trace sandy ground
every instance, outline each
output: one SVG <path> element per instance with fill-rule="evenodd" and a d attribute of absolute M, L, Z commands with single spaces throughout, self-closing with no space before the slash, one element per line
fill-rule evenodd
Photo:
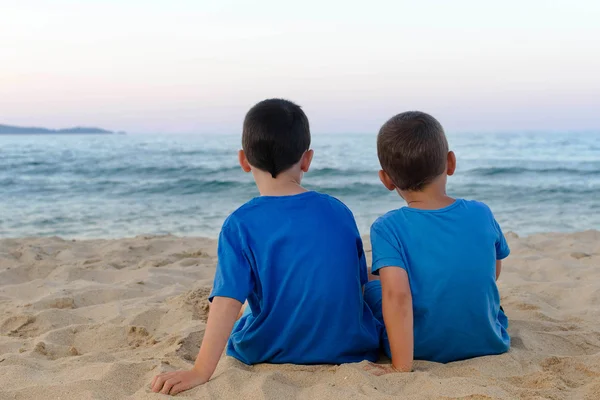
<path fill-rule="evenodd" d="M 115 240 L 67 241 L 57 238 L 6 239 L 0 241 L 0 399 L 152 399 L 169 398 L 149 392 L 149 382 L 156 373 L 191 366 L 203 334 L 208 308 L 207 299 L 215 268 L 215 242 L 207 239 L 166 236 Z M 393 398 L 414 399 L 600 399 L 600 232 L 589 231 L 567 235 L 551 233 L 524 238 L 508 235 L 513 254 L 506 262 L 500 282 L 503 304 L 511 320 L 512 350 L 506 354 L 444 365 L 417 361 L 415 373 L 377 376 L 365 370 L 366 363 L 338 366 L 285 366 L 263 365 L 249 367 L 229 358 L 223 358 L 213 379 L 202 387 L 184 393 L 179 397 L 226 399 L 389 399 Z"/>

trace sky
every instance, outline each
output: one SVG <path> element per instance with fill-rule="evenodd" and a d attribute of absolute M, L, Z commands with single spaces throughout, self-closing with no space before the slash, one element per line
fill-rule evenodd
<path fill-rule="evenodd" d="M 55 128 L 85 125 L 137 133 L 239 133 L 245 112 L 257 101 L 271 97 L 284 97 L 299 103 L 308 115 L 313 133 L 375 132 L 391 115 L 414 109 L 431 113 L 450 131 L 600 131 L 600 1 L 592 0 L 553 1 L 549 0 L 490 1 L 474 0 L 367 1 L 307 0 L 300 1 L 242 0 L 100 0 L 0 0 L 0 123 Z"/>

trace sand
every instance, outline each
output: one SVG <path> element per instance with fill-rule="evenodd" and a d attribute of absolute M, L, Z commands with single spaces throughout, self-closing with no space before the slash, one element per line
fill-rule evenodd
<path fill-rule="evenodd" d="M 169 398 L 149 392 L 149 381 L 159 372 L 189 367 L 196 355 L 204 330 L 208 307 L 207 298 L 215 269 L 215 242 L 208 239 L 165 236 L 114 240 L 70 241 L 53 238 L 5 239 L 0 241 L 0 399 L 152 399 Z M 377 376 L 367 369 L 367 363 L 338 366 L 286 366 L 264 365 L 249 367 L 224 356 L 210 383 L 178 396 L 183 398 L 244 399 L 464 399 L 600 399 L 600 232 L 589 231 L 572 234 L 542 234 L 524 238 L 508 235 L 513 252 L 505 264 L 500 283 L 503 304 L 511 320 L 512 350 L 506 354 L 444 365 L 417 361 L 415 373 Z"/>

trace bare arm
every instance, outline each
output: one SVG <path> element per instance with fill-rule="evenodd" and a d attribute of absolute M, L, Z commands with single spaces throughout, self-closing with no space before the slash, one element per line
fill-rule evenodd
<path fill-rule="evenodd" d="M 497 260 L 496 263 L 496 280 L 498 280 L 501 273 L 502 266 L 502 262 L 501 260 Z"/>
<path fill-rule="evenodd" d="M 242 306 L 242 303 L 234 299 L 222 297 L 214 297 L 210 310 L 205 333 L 199 353 L 195 362 L 194 369 L 200 373 L 208 381 L 213 373 L 223 352 L 236 320 Z"/>
<path fill-rule="evenodd" d="M 242 306 L 242 303 L 234 299 L 223 297 L 215 297 L 211 305 L 205 333 L 200 350 L 192 370 L 184 371 L 179 371 L 162 374 L 155 377 L 152 383 L 152 388 L 153 392 L 173 395 L 205 383 L 210 379 L 217 366 L 226 344 Z"/>
<path fill-rule="evenodd" d="M 389 339 L 392 357 L 392 364 L 395 369 L 401 372 L 410 372 L 412 369 L 414 350 L 413 313 L 412 297 L 407 273 L 404 269 L 396 267 L 388 267 L 380 269 L 380 278 L 382 286 L 382 308 L 384 320 Z"/>

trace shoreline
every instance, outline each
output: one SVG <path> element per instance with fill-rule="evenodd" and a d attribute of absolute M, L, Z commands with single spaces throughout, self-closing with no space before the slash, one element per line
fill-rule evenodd
<path fill-rule="evenodd" d="M 22 236 L 0 236 L 0 242 L 10 240 L 28 240 L 51 239 L 56 239 L 68 242 L 103 241 L 132 240 L 141 238 L 146 240 L 157 238 L 172 238 L 193 239 L 213 241 L 218 242 L 219 232 L 213 235 L 208 233 L 202 234 L 182 235 L 175 233 L 142 233 L 134 235 L 116 236 L 69 236 L 57 234 Z M 510 230 L 503 232 L 506 237 L 510 237 L 514 239 L 527 239 L 535 236 L 546 235 L 552 236 L 559 235 L 576 235 L 588 233 L 600 232 L 600 228 L 592 228 L 581 230 L 573 230 L 543 231 L 524 234 Z M 361 234 L 363 241 L 368 241 L 369 237 L 369 233 Z"/>
<path fill-rule="evenodd" d="M 208 308 L 207 300 L 216 266 L 216 239 L 194 237 L 141 235 L 133 238 L 111 239 L 65 239 L 54 237 L 0 239 L 0 399 L 157 399 L 162 397 L 150 393 L 148 384 L 156 373 L 190 366 L 195 358 L 204 331 Z M 365 363 L 334 366 L 261 365 L 249 367 L 229 358 L 222 359 L 215 375 L 208 384 L 180 395 L 184 398 L 248 399 L 297 397 L 316 399 L 357 398 L 387 399 L 396 396 L 412 399 L 449 398 L 484 399 L 600 399 L 600 231 L 589 230 L 575 233 L 543 233 L 522 237 L 506 232 L 512 252 L 504 264 L 499 286 L 503 305 L 509 317 L 513 348 L 506 354 L 463 361 L 446 365 L 417 361 L 414 373 L 376 376 L 365 370 Z M 365 239 L 365 250 L 370 258 L 370 243 Z"/>

